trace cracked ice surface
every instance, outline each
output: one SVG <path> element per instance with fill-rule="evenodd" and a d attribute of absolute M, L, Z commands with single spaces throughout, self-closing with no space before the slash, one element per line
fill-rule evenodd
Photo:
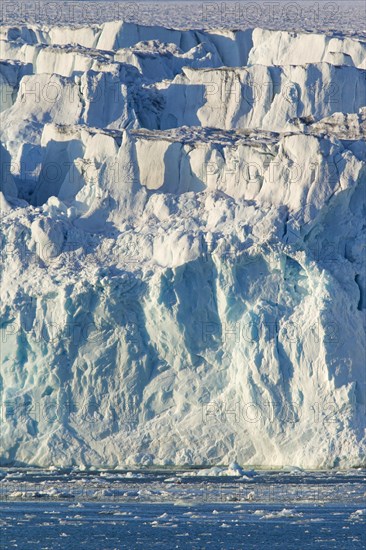
<path fill-rule="evenodd" d="M 350 467 L 364 464 L 365 360 L 365 147 L 366 44 L 360 36 L 261 29 L 180 30 L 116 21 L 85 28 L 15 25 L 2 27 L 0 73 L 1 183 L 1 463 L 7 465 L 120 467 L 124 465 L 210 465 L 238 462 L 265 467 Z"/>

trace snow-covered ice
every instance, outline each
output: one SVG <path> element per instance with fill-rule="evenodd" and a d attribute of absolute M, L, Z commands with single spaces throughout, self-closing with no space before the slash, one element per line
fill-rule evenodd
<path fill-rule="evenodd" d="M 67 466 L 115 468 L 140 465 L 200 465 L 197 476 L 235 476 L 245 481 L 253 477 L 252 467 L 347 468 L 365 465 L 365 278 L 366 43 L 362 33 L 252 28 L 168 28 L 118 20 L 76 27 L 5 21 L 1 31 L 0 91 L 1 165 L 1 465 Z M 285 516 L 284 507 L 265 516 L 269 519 Z"/>

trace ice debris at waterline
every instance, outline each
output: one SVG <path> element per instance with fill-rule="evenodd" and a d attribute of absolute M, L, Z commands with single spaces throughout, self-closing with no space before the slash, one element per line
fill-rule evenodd
<path fill-rule="evenodd" d="M 192 465 L 245 464 L 267 467 L 339 468 L 365 465 L 365 275 L 366 43 L 354 37 L 261 30 L 182 31 L 116 22 L 88 28 L 26 26 L 2 28 L 0 52 L 1 127 L 1 463 L 52 466 Z"/>

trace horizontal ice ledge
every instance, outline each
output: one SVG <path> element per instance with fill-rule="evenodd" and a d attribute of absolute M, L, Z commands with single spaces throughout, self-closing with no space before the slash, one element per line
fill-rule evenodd
<path fill-rule="evenodd" d="M 300 211 L 305 204 L 314 213 L 325 206 L 331 196 L 356 184 L 363 178 L 365 153 L 360 147 L 323 136 L 290 132 L 286 135 L 254 131 L 243 133 L 185 127 L 169 131 L 134 130 L 121 132 L 92 129 L 83 126 L 69 127 L 45 125 L 41 139 L 40 176 L 35 183 L 34 204 L 43 204 L 52 194 L 71 206 L 75 202 L 74 212 L 88 217 L 88 210 L 95 211 L 98 195 L 113 198 L 114 207 L 109 206 L 106 215 L 113 216 L 117 225 L 133 207 L 137 195 L 141 194 L 146 198 L 137 203 L 135 215 L 140 215 L 144 200 L 153 192 L 179 195 L 187 192 L 220 191 L 236 200 L 255 200 L 258 205 L 285 206 L 291 211 Z M 145 159 L 153 159 L 148 164 Z"/>
<path fill-rule="evenodd" d="M 57 44 L 61 45 L 78 44 L 84 47 L 108 51 L 134 47 L 141 42 L 156 40 L 160 42 L 174 44 L 185 53 L 203 42 L 209 42 L 216 50 L 225 66 L 240 66 L 248 64 L 265 64 L 265 65 L 314 63 L 324 61 L 337 65 L 346 64 L 366 69 L 366 43 L 355 37 L 339 36 L 311 33 L 260 29 L 231 31 L 223 29 L 211 30 L 178 30 L 155 26 L 146 26 L 125 22 L 108 22 L 98 26 L 76 28 L 70 27 L 50 27 L 33 25 L 16 27 L 3 27 L 0 37 L 4 40 L 28 44 Z"/>

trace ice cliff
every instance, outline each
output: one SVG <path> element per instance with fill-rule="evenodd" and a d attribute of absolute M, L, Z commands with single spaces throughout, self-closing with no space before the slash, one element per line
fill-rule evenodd
<path fill-rule="evenodd" d="M 28 26 L 2 27 L 0 35 L 0 136 L 1 281 L 0 464 L 91 466 L 214 464 L 233 461 L 265 467 L 293 466 L 312 468 L 365 466 L 365 349 L 366 43 L 357 37 L 262 30 L 177 30 L 115 22 L 87 28 Z"/>

